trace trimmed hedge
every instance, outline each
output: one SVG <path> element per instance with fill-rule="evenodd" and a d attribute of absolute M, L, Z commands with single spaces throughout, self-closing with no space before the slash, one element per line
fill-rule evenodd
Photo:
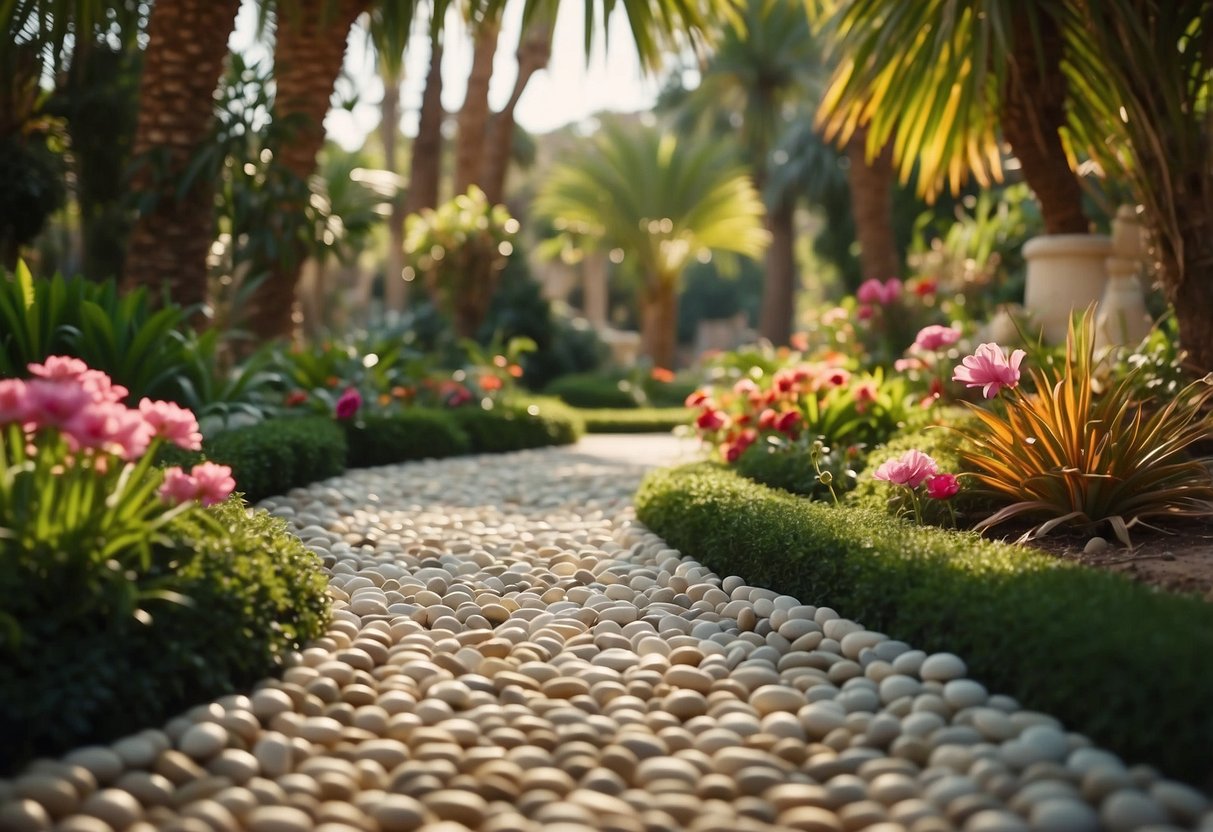
<path fill-rule="evenodd" d="M 608 408 L 578 409 L 578 413 L 584 421 L 586 433 L 636 433 L 669 432 L 678 426 L 690 424 L 693 419 L 693 411 L 680 407 L 674 408 Z"/>
<path fill-rule="evenodd" d="M 287 530 L 285 522 L 262 511 L 250 513 L 234 498 L 212 510 L 219 523 L 209 528 L 181 516 L 168 527 L 169 545 L 158 547 L 152 569 L 133 578 L 136 591 L 171 590 L 189 599 L 188 605 L 167 600 L 144 600 L 152 622 L 142 625 L 132 617 L 118 620 L 102 609 L 84 610 L 48 607 L 45 614 L 26 622 L 20 648 L 0 653 L 0 772 L 14 770 L 34 756 L 52 755 L 89 743 L 105 742 L 162 722 L 192 705 L 248 686 L 280 667 L 288 653 L 324 633 L 328 617 L 327 581 L 318 558 Z"/>
<path fill-rule="evenodd" d="M 598 373 L 580 373 L 566 375 L 555 379 L 543 389 L 544 395 L 555 397 L 572 406 L 591 409 L 619 409 L 640 407 L 635 393 L 623 387 L 626 382 L 617 376 Z"/>
<path fill-rule="evenodd" d="M 277 419 L 219 433 L 203 442 L 203 453 L 208 460 L 231 466 L 238 490 L 252 503 L 270 496 L 284 494 L 291 489 L 339 475 L 345 470 L 347 455 L 346 435 L 343 429 L 329 417 L 310 417 Z"/>
<path fill-rule="evenodd" d="M 576 411 L 558 400 L 535 398 L 500 402 L 491 410 L 474 407 L 464 407 L 449 411 L 455 422 L 469 437 L 472 453 L 496 453 L 555 445 L 572 444 L 584 434 L 585 426 Z"/>
<path fill-rule="evenodd" d="M 983 540 L 975 535 L 914 526 L 876 511 L 814 503 L 752 483 L 716 464 L 700 464 L 650 473 L 634 499 L 639 519 L 676 548 L 723 575 L 739 574 L 750 583 L 836 609 L 867 626 L 928 651 L 951 651 L 964 657 L 972 675 L 991 689 L 1016 696 L 1024 706 L 1057 715 L 1066 725 L 1130 760 L 1151 763 L 1170 775 L 1204 787 L 1213 773 L 1213 606 L 1196 599 L 1157 592 L 1118 575 L 1077 566 L 1023 548 Z"/>
<path fill-rule="evenodd" d="M 467 434 L 458 425 L 448 411 L 415 408 L 393 416 L 370 415 L 342 423 L 348 447 L 347 466 L 353 468 L 382 465 L 429 458 L 438 458 L 468 453 L 471 444 Z"/>

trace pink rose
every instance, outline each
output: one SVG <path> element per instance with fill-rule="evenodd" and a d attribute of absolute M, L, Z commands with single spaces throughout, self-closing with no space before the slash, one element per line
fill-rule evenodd
<path fill-rule="evenodd" d="M 949 499 L 959 492 L 959 482 L 954 474 L 942 473 L 930 477 L 927 481 L 926 494 L 931 498 L 941 500 Z"/>
<path fill-rule="evenodd" d="M 911 449 L 896 459 L 887 461 L 878 467 L 873 474 L 873 478 L 910 488 L 916 488 L 938 472 L 937 463 L 929 456 L 916 449 Z"/>
<path fill-rule="evenodd" d="M 50 380 L 77 380 L 85 373 L 89 371 L 87 364 L 80 359 L 68 356 L 48 356 L 43 364 L 34 363 L 28 364 L 28 369 L 32 376 Z"/>
<path fill-rule="evenodd" d="M 924 350 L 933 352 L 956 342 L 960 336 L 960 332 L 951 326 L 930 325 L 919 331 L 914 344 Z"/>
<path fill-rule="evenodd" d="M 1019 366 L 1026 354 L 1022 349 L 1014 350 L 1008 359 L 996 343 L 984 343 L 979 346 L 973 355 L 964 357 L 961 365 L 956 367 L 952 380 L 962 382 L 969 388 L 982 387 L 984 398 L 991 399 L 996 396 L 1002 387 L 1015 388 L 1018 384 L 1020 377 Z"/>

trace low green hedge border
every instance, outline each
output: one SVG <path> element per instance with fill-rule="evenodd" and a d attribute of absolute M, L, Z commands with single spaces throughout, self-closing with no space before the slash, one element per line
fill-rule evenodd
<path fill-rule="evenodd" d="M 497 453 L 548 446 L 573 444 L 586 432 L 584 422 L 573 408 L 556 399 L 540 398 L 529 398 L 500 402 L 492 409 L 467 407 L 449 411 L 454 423 L 468 435 L 471 453 Z"/>
<path fill-rule="evenodd" d="M 467 433 L 460 428 L 452 416 L 444 411 L 417 408 L 392 416 L 371 415 L 342 422 L 348 447 L 347 466 L 353 468 L 391 464 L 427 458 L 443 457 L 468 453 L 471 446 Z"/>
<path fill-rule="evenodd" d="M 1153 591 L 1121 576 L 1075 566 L 1022 548 L 983 540 L 975 535 L 916 526 L 869 509 L 814 503 L 755 484 L 718 465 L 704 463 L 649 473 L 634 499 L 639 519 L 673 546 L 723 575 L 738 574 L 753 584 L 833 608 L 871 628 L 929 651 L 950 651 L 965 657 L 972 675 L 993 690 L 1014 695 L 1026 707 L 1054 714 L 1068 726 L 1128 759 L 1153 764 L 1170 775 L 1204 787 L 1213 773 L 1213 607 L 1200 600 Z"/>
<path fill-rule="evenodd" d="M 36 605 L 43 611 L 23 621 L 23 639 L 15 649 L 0 652 L 0 772 L 13 771 L 36 756 L 54 755 L 85 744 L 105 742 L 159 723 L 195 703 L 246 688 L 282 665 L 287 653 L 324 634 L 328 618 L 327 582 L 320 560 L 286 529 L 285 522 L 262 511 L 250 512 L 235 498 L 212 509 L 219 522 L 214 529 L 180 517 L 167 528 L 168 543 L 158 546 L 151 570 L 130 577 L 136 591 L 170 590 L 189 600 L 184 604 L 165 599 L 142 602 L 152 621 L 144 625 L 131 617 L 117 618 L 101 596 L 88 609 L 66 609 L 49 599 Z M 22 569 L 21 558 L 12 558 L 0 583 L 0 608 L 18 609 L 38 587 L 37 576 Z M 5 600 L 8 592 L 21 593 L 22 599 Z M 53 595 L 56 581 L 45 587 Z"/>
<path fill-rule="evenodd" d="M 638 433 L 669 432 L 680 426 L 690 424 L 693 418 L 693 412 L 683 407 L 672 408 L 606 408 L 578 409 L 578 413 L 584 421 L 586 433 Z"/>

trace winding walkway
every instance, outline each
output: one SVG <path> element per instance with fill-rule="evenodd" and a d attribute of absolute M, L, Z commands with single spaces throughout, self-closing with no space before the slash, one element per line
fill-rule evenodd
<path fill-rule="evenodd" d="M 109 747 L 82 749 L 0 787 L 18 798 L 0 807 L 0 830 L 248 832 L 467 832 L 618 832 L 790 830 L 890 832 L 1213 829 L 1213 813 L 1202 795 L 1094 747 L 1053 720 L 967 679 L 963 660 L 946 654 L 926 655 L 819 607 L 719 576 L 674 551 L 634 520 L 629 499 L 646 467 L 690 458 L 687 445 L 660 437 L 591 437 L 575 447 L 360 470 L 262 504 L 287 520 L 330 569 L 335 613 L 329 634 L 301 652 L 281 680 L 269 680 L 248 696 L 229 696 Z"/>

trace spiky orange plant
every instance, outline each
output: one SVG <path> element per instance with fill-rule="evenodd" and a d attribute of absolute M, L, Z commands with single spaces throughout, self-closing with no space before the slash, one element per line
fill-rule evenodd
<path fill-rule="evenodd" d="M 977 489 L 1005 506 L 976 525 L 981 531 L 1018 517 L 1046 518 L 1023 536 L 1029 540 L 1066 523 L 1091 528 L 1106 522 L 1125 546 L 1131 546 L 1129 529 L 1150 519 L 1213 516 L 1213 478 L 1204 463 L 1189 452 L 1195 442 L 1210 437 L 1211 421 L 1204 407 L 1213 396 L 1213 374 L 1192 383 L 1166 402 L 1139 398 L 1138 367 L 1097 397 L 1092 390 L 1094 312 L 1090 311 L 1070 324 L 1064 365 L 1055 368 L 1030 370 L 1037 393 L 1026 393 L 1017 387 L 1005 395 L 1003 412 L 972 406 L 978 422 L 959 431 L 969 440 L 960 455 Z"/>

